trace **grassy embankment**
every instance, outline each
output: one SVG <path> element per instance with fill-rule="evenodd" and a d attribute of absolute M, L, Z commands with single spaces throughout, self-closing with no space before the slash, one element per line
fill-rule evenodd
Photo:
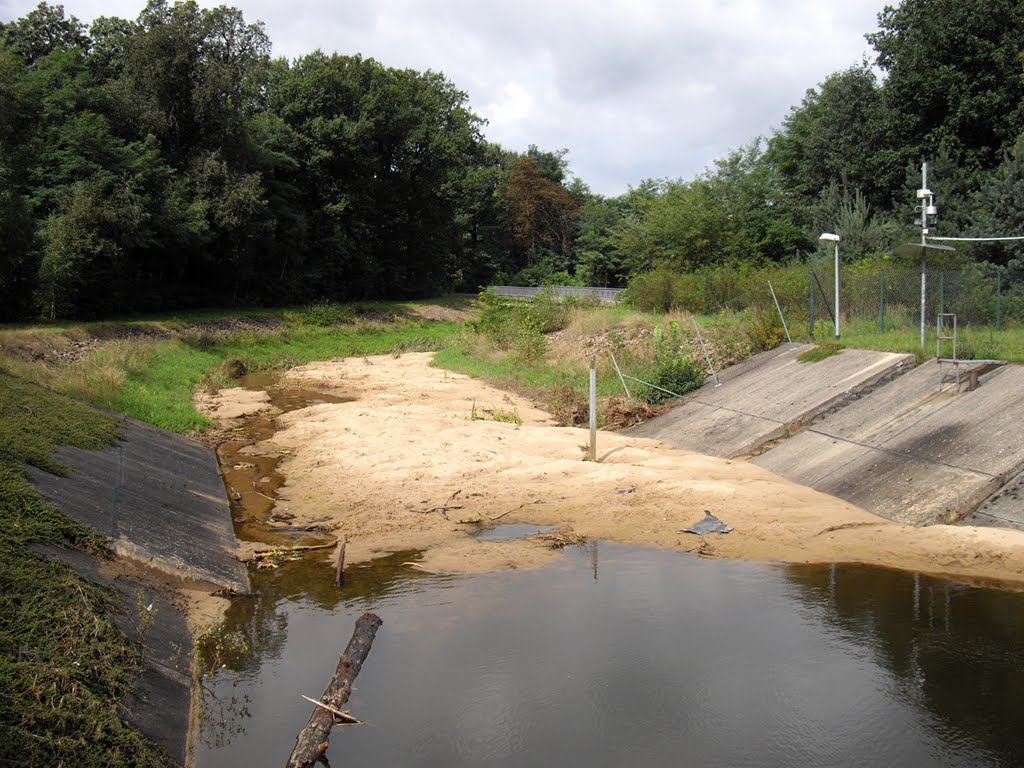
<path fill-rule="evenodd" d="M 57 474 L 69 471 L 51 455 L 60 444 L 99 450 L 117 441 L 115 421 L 62 392 L 179 432 L 200 432 L 208 423 L 191 405 L 196 386 L 229 383 L 231 373 L 334 357 L 442 347 L 456 329 L 456 323 L 398 319 L 382 321 L 383 315 L 403 310 L 401 305 L 357 309 L 326 306 L 258 314 L 262 322 L 233 333 L 229 312 L 103 324 L 8 328 L 0 330 L 0 456 L 0 580 L 0 765 L 157 766 L 167 763 L 163 753 L 118 719 L 118 709 L 140 668 L 140 654 L 109 619 L 118 610 L 115 595 L 76 576 L 67 566 L 46 559 L 29 549 L 32 543 L 76 547 L 104 557 L 102 536 L 60 513 L 31 486 L 23 468 L 26 463 Z"/>
<path fill-rule="evenodd" d="M 26 463 L 60 475 L 68 470 L 52 457 L 55 446 L 71 445 L 87 449 L 101 449 L 116 441 L 116 424 L 104 414 L 25 381 L 0 373 L 0 546 L 0 765 L 109 766 L 160 766 L 166 763 L 164 754 L 121 721 L 116 710 L 131 688 L 134 675 L 140 668 L 140 656 L 108 617 L 117 609 L 116 596 L 77 577 L 67 566 L 44 558 L 30 550 L 31 543 L 73 547 L 100 554 L 104 543 L 95 531 L 64 516 L 31 487 L 22 466 Z"/>

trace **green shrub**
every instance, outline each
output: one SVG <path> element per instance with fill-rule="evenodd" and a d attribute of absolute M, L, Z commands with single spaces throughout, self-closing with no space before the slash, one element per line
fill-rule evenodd
<path fill-rule="evenodd" d="M 660 388 L 641 385 L 637 393 L 640 398 L 653 405 L 659 404 L 673 398 L 670 392 L 680 396 L 700 387 L 704 381 L 703 370 L 682 347 L 683 338 L 678 322 L 671 322 L 667 335 L 657 326 L 654 331 L 654 356 L 653 365 L 638 377 Z"/>
<path fill-rule="evenodd" d="M 472 329 L 484 335 L 500 349 L 511 351 L 516 358 L 528 363 L 535 362 L 543 358 L 547 351 L 548 343 L 545 334 L 565 327 L 569 322 L 570 310 L 552 291 L 543 291 L 531 300 L 500 296 L 486 292 L 480 293 L 480 313 L 478 319 L 470 323 Z"/>
<path fill-rule="evenodd" d="M 745 331 L 754 351 L 761 351 L 771 349 L 782 343 L 785 338 L 785 332 L 777 315 L 774 311 L 763 311 L 760 307 L 755 307 L 747 323 Z"/>
<path fill-rule="evenodd" d="M 305 326 L 326 327 L 352 323 L 356 317 L 356 309 L 352 306 L 323 300 L 303 307 L 288 318 L 297 324 Z"/>
<path fill-rule="evenodd" d="M 652 312 L 668 312 L 676 306 L 676 294 L 680 290 L 682 279 L 681 275 L 666 267 L 659 267 L 651 271 L 637 275 L 630 280 L 624 293 L 624 299 L 638 310 Z"/>

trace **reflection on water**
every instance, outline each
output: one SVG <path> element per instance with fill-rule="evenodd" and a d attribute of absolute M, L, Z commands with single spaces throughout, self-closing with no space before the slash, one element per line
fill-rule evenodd
<path fill-rule="evenodd" d="M 245 732 L 217 742 L 207 737 L 197 750 L 198 768 L 283 764 L 311 707 L 299 697 L 320 695 L 361 611 L 371 608 L 385 619 L 348 705 L 368 725 L 336 730 L 328 756 L 339 764 L 450 766 L 620 765 L 637 763 L 707 766 L 877 765 L 1012 766 L 1024 764 L 1024 667 L 1018 655 L 1024 635 L 1024 595 L 958 586 L 939 580 L 867 567 L 789 567 L 703 560 L 677 552 L 591 543 L 544 569 L 460 577 L 430 577 L 401 564 L 416 557 L 406 552 L 370 568 L 346 570 L 346 589 L 335 589 L 328 564 L 290 566 L 256 575 L 261 597 L 235 603 L 228 619 L 252 644 L 209 684 L 214 693 L 250 697 Z"/>

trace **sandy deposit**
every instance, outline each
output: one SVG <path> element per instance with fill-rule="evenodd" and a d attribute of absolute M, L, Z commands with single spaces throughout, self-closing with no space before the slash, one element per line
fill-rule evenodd
<path fill-rule="evenodd" d="M 598 463 L 586 461 L 587 430 L 555 426 L 549 415 L 523 399 L 470 378 L 430 366 L 430 353 L 327 361 L 289 370 L 284 384 L 319 388 L 356 401 L 312 406 L 280 416 L 275 436 L 246 450 L 267 455 L 284 455 L 279 468 L 286 478 L 276 508 L 295 516 L 294 525 L 329 522 L 351 538 L 346 554 L 349 564 L 393 551 L 423 550 L 422 566 L 434 571 L 459 572 L 538 565 L 559 554 L 538 541 L 486 542 L 469 535 L 480 526 L 458 521 L 473 520 L 547 524 L 603 540 L 695 550 L 707 556 L 801 563 L 862 562 L 975 580 L 1024 583 L 1024 534 L 1007 530 L 942 526 L 914 528 L 885 520 L 840 500 L 790 482 L 754 465 L 681 451 L 651 440 L 599 432 Z M 238 397 L 241 411 L 258 409 L 264 402 L 241 390 L 223 390 L 208 405 L 216 416 L 234 413 L 232 398 Z M 703 518 L 706 509 L 735 528 L 730 534 L 699 537 L 679 531 Z M 493 420 L 515 414 L 520 424 Z"/>

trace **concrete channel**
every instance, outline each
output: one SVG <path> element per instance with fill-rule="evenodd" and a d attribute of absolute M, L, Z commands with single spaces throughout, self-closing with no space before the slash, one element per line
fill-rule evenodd
<path fill-rule="evenodd" d="M 797 357 L 814 345 L 800 345 L 796 349 L 780 348 L 761 353 L 723 371 L 719 376 L 720 388 L 708 383 L 680 405 L 663 415 L 629 430 L 629 434 L 658 439 L 677 447 L 723 458 L 754 456 L 771 443 L 797 431 L 811 421 L 912 368 L 915 361 L 912 355 L 862 350 L 848 350 L 814 363 L 800 363 Z"/>
<path fill-rule="evenodd" d="M 888 519 L 915 525 L 949 523 L 1024 528 L 1024 367 L 1005 365 L 980 375 L 978 389 L 957 388 L 933 360 L 917 366 L 912 356 L 849 349 L 818 362 L 801 363 L 795 358 L 808 345 L 796 351 L 780 348 L 755 357 L 722 373 L 718 389 L 708 384 L 675 409 L 630 431 L 635 435 L 656 438 L 682 448 L 719 456 L 745 458 L 786 478 L 843 499 Z"/>

